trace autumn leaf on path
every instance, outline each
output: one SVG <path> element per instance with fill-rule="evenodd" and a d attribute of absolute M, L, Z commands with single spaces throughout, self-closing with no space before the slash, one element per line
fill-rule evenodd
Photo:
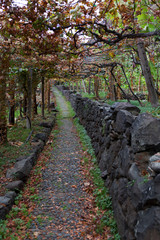
<path fill-rule="evenodd" d="M 40 233 L 41 232 L 35 232 L 33 233 L 35 237 L 38 237 Z"/>
<path fill-rule="evenodd" d="M 84 182 L 84 186 L 88 187 L 89 185 L 90 187 L 90 183 L 88 182 Z"/>

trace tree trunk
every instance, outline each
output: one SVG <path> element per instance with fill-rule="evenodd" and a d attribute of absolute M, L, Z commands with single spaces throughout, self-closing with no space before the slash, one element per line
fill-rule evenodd
<path fill-rule="evenodd" d="M 95 76 L 94 83 L 94 90 L 96 98 L 97 99 L 101 98 L 99 96 L 99 80 L 97 76 Z"/>
<path fill-rule="evenodd" d="M 6 110 L 6 98 L 5 94 L 6 90 L 6 80 L 4 76 L 3 78 L 1 74 L 0 81 L 0 144 L 4 144 L 2 143 L 6 142 L 7 138 L 7 127 Z"/>
<path fill-rule="evenodd" d="M 157 91 L 159 88 L 159 68 L 157 66 Z"/>
<path fill-rule="evenodd" d="M 47 102 L 48 112 L 50 112 L 50 89 L 51 91 L 50 86 L 50 80 L 48 80 L 48 101 Z"/>
<path fill-rule="evenodd" d="M 114 86 L 114 90 L 113 88 L 115 96 L 115 101 L 117 101 L 117 99 L 122 99 L 122 96 L 121 91 L 119 87 L 115 87 L 115 84 Z M 117 81 L 119 86 L 121 86 L 121 78 L 119 77 Z"/>
<path fill-rule="evenodd" d="M 9 102 L 9 123 L 10 125 L 14 125 L 15 121 L 15 80 L 12 78 L 9 83 L 9 93 L 10 97 Z"/>
<path fill-rule="evenodd" d="M 108 79 L 107 79 L 105 75 L 103 75 L 104 80 L 105 84 L 105 88 L 104 91 L 105 89 L 106 98 L 110 99 L 108 98 L 110 98 L 109 94 L 107 96 L 107 92 L 108 90 L 108 94 L 110 92 Z M 109 72 L 109 74 L 110 74 L 110 73 Z"/>
<path fill-rule="evenodd" d="M 89 78 L 88 90 L 88 94 L 91 94 L 91 79 Z"/>
<path fill-rule="evenodd" d="M 33 116 L 38 114 L 37 109 L 37 105 L 36 92 L 37 88 L 35 87 L 34 86 L 33 93 Z"/>
<path fill-rule="evenodd" d="M 140 72 L 138 84 L 138 92 L 144 91 L 143 90 L 141 87 L 141 81 L 142 73 Z"/>
<path fill-rule="evenodd" d="M 6 81 L 7 73 L 9 65 L 9 56 L 8 58 L 7 54 L 2 54 L 2 56 L 0 56 L 0 145 L 6 142 L 7 140 L 7 127 L 6 110 Z"/>
<path fill-rule="evenodd" d="M 128 102 L 130 102 L 130 101 L 125 92 L 121 87 L 118 82 L 113 72 L 114 68 L 113 66 L 112 69 L 110 71 L 112 76 L 115 81 L 115 82 L 117 85 L 117 86 L 121 91 L 125 99 L 127 99 Z M 115 95 L 117 98 L 116 94 L 115 92 Z"/>
<path fill-rule="evenodd" d="M 9 109 L 9 123 L 10 125 L 14 125 L 15 121 L 15 105 L 11 105 Z"/>
<path fill-rule="evenodd" d="M 77 82 L 76 80 L 76 91 L 79 92 L 78 80 Z"/>
<path fill-rule="evenodd" d="M 23 101 L 23 112 L 26 117 L 27 111 L 27 94 L 28 93 L 24 92 Z"/>
<path fill-rule="evenodd" d="M 42 116 L 44 119 L 44 112 L 45 104 L 44 100 L 45 102 L 44 95 L 44 76 L 42 76 L 41 83 L 41 87 L 42 101 L 42 107 L 41 105 Z"/>
<path fill-rule="evenodd" d="M 156 91 L 154 86 L 153 79 L 151 73 L 150 67 L 148 62 L 147 57 L 145 50 L 144 44 L 143 42 L 139 42 L 138 45 L 138 54 L 139 56 L 142 69 L 145 79 L 147 87 L 149 97 L 149 101 L 150 101 L 152 106 L 154 107 L 158 106 L 158 99 Z"/>
<path fill-rule="evenodd" d="M 86 89 L 85 83 L 83 79 L 82 82 L 83 87 L 85 94 L 87 92 Z"/>
<path fill-rule="evenodd" d="M 130 85 L 133 92 L 135 89 L 134 88 L 134 83 L 133 78 L 134 80 L 133 72 L 134 74 L 134 69 L 133 67 L 130 77 Z M 137 90 L 136 88 L 136 92 Z"/>
<path fill-rule="evenodd" d="M 28 129 L 31 128 L 31 124 L 32 110 L 32 83 L 33 71 L 30 67 L 29 72 L 27 84 L 27 89 L 28 93 L 27 98 L 27 109 L 26 122 L 26 126 Z"/>
<path fill-rule="evenodd" d="M 114 82 L 113 75 L 112 77 L 111 73 L 109 73 L 109 88 L 110 92 L 109 90 L 109 96 L 110 100 L 115 101 L 116 101 L 116 92 Z"/>

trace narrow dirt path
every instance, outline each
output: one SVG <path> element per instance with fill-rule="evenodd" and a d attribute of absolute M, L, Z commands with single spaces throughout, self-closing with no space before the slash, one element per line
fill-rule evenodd
<path fill-rule="evenodd" d="M 86 226 L 84 216 L 89 214 L 89 207 L 86 207 L 88 203 L 88 199 L 92 197 L 83 190 L 85 179 L 80 164 L 80 159 L 82 156 L 82 150 L 72 122 L 69 116 L 68 108 L 66 103 L 61 97 L 56 89 L 53 90 L 57 101 L 61 107 L 63 113 L 62 116 L 60 127 L 55 146 L 51 157 L 46 167 L 43 171 L 43 180 L 40 185 L 39 189 L 39 193 L 41 197 L 40 204 L 36 208 L 32 214 L 36 217 L 29 230 L 29 239 L 66 239 L 76 239 L 74 240 L 83 239 L 91 239 L 89 226 Z M 39 219 L 42 215 L 42 220 Z"/>

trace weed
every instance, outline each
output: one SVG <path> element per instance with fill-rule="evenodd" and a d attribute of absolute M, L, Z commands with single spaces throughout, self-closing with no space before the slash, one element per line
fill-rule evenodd
<path fill-rule="evenodd" d="M 17 229 L 20 229 L 22 224 L 24 223 L 22 219 L 18 218 L 16 218 L 12 221 L 16 224 Z"/>
<path fill-rule="evenodd" d="M 152 109 L 151 114 L 156 117 L 160 117 L 160 107 L 156 107 L 158 108 Z"/>
<path fill-rule="evenodd" d="M 149 181 L 149 177 L 150 176 L 146 175 L 144 177 L 144 183 L 148 182 Z"/>
<path fill-rule="evenodd" d="M 41 169 L 42 167 L 41 166 L 37 166 L 34 170 L 35 175 L 39 175 L 41 173 Z"/>
<path fill-rule="evenodd" d="M 135 183 L 137 181 L 133 180 L 131 181 L 129 181 L 127 185 L 127 187 L 132 187 Z"/>
<path fill-rule="evenodd" d="M 3 220 L 0 220 L 0 240 L 3 240 L 6 234 L 8 229 L 7 228 L 7 221 Z"/>
<path fill-rule="evenodd" d="M 20 192 L 16 197 L 15 201 L 15 205 L 18 205 L 19 201 L 23 198 L 22 192 Z"/>
<path fill-rule="evenodd" d="M 21 207 L 20 209 L 24 216 L 28 216 L 29 215 L 27 205 L 23 203 L 22 202 Z"/>
<path fill-rule="evenodd" d="M 87 164 L 89 163 L 89 161 L 87 157 L 84 157 L 84 163 Z"/>
<path fill-rule="evenodd" d="M 16 217 L 20 210 L 20 208 L 16 206 L 12 207 L 12 210 L 10 212 L 10 216 L 8 217 Z"/>
<path fill-rule="evenodd" d="M 35 201 L 40 201 L 38 200 L 42 199 L 39 195 L 35 194 L 34 195 L 30 195 L 29 198 L 30 200 Z"/>
<path fill-rule="evenodd" d="M 39 224 L 42 224 L 43 220 L 43 219 L 41 215 L 38 215 L 36 218 Z"/>
<path fill-rule="evenodd" d="M 36 191 L 35 187 L 30 187 L 30 192 L 33 193 Z"/>
<path fill-rule="evenodd" d="M 54 217 L 50 217 L 49 215 L 48 220 L 50 221 L 54 220 Z"/>
<path fill-rule="evenodd" d="M 32 221 L 32 219 L 29 219 L 26 225 L 26 228 L 29 229 L 31 225 Z"/>

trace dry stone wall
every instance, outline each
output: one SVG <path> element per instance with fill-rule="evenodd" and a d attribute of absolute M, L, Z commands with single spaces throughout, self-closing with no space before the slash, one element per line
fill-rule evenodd
<path fill-rule="evenodd" d="M 0 196 L 0 220 L 6 218 L 6 216 L 12 208 L 13 205 L 16 197 L 23 188 L 26 181 L 29 177 L 32 169 L 34 165 L 35 165 L 39 155 L 42 151 L 48 139 L 53 127 L 55 124 L 56 117 L 55 112 L 50 119 L 51 120 L 44 122 L 42 122 L 38 125 L 42 127 L 42 132 L 36 134 L 33 138 L 31 142 L 32 148 L 28 154 L 27 156 L 22 156 L 17 159 L 16 158 L 16 162 L 12 168 L 7 171 L 6 177 L 9 180 L 7 185 L 6 186 L 6 193 L 4 196 Z"/>
<path fill-rule="evenodd" d="M 119 232 L 123 240 L 160 240 L 160 157 L 159 153 L 160 149 L 160 119 L 156 119 L 147 113 L 140 113 L 140 109 L 128 103 L 116 103 L 110 106 L 105 103 L 101 103 L 84 98 L 81 95 L 74 92 L 63 86 L 56 86 L 71 103 L 78 117 L 80 122 L 85 128 L 91 140 L 101 172 L 101 177 L 104 179 L 106 187 L 109 188 L 113 203 L 114 215 L 117 222 Z"/>

